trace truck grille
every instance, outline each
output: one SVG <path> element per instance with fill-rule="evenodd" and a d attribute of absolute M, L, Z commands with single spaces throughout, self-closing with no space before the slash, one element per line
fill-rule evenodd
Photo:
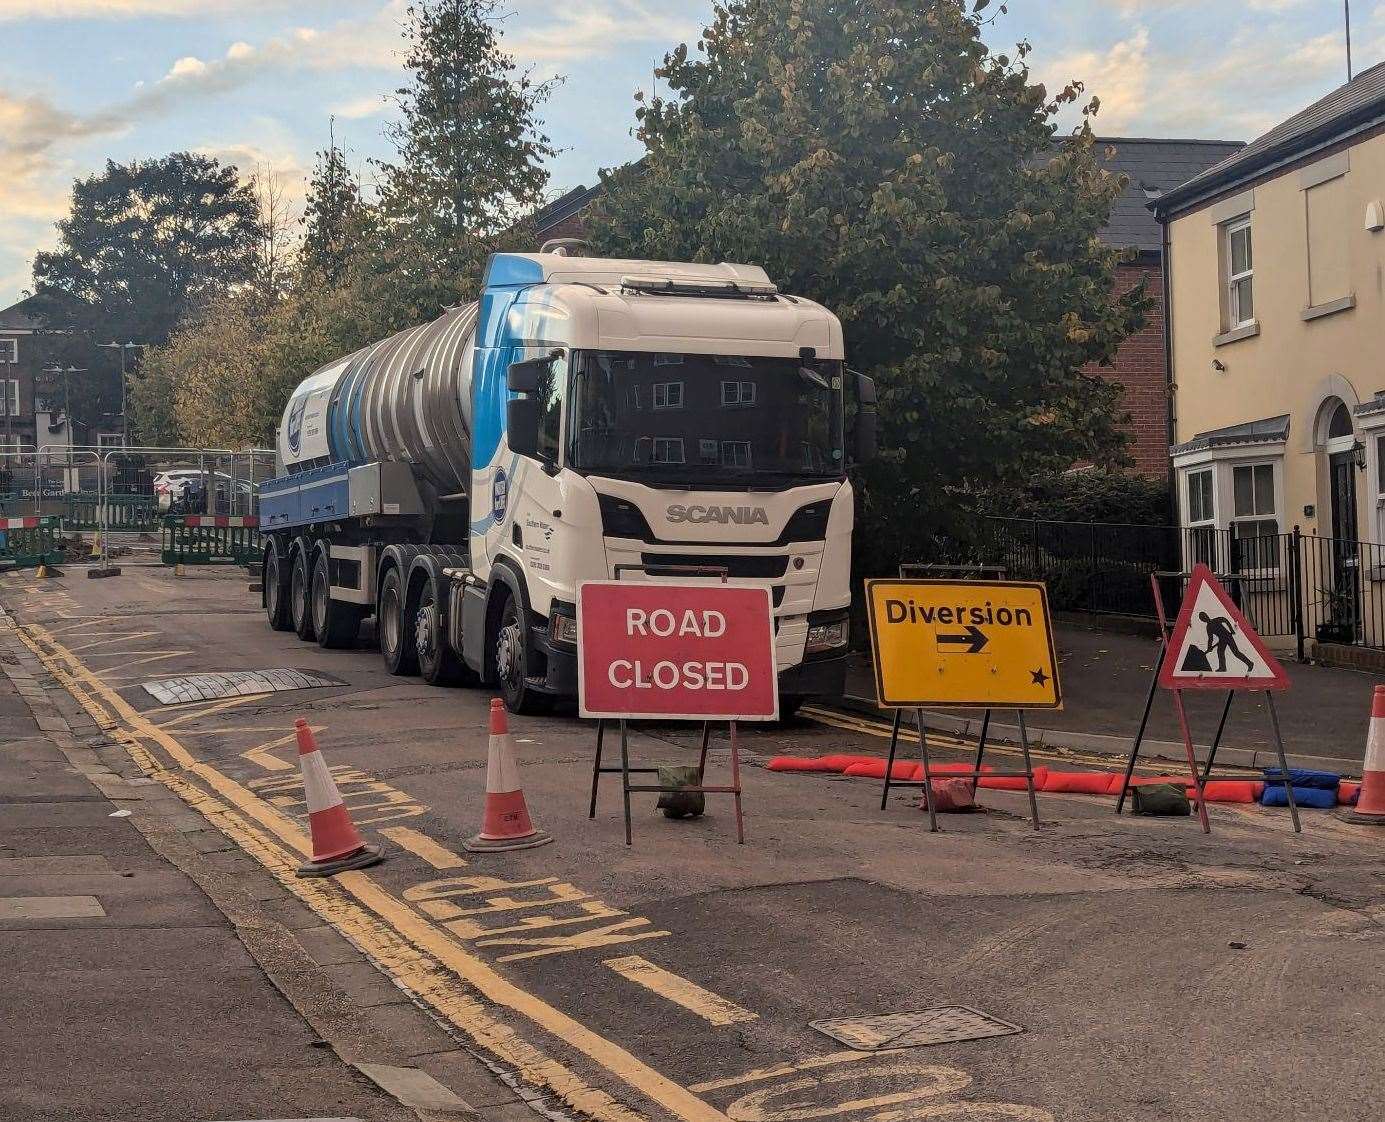
<path fill-rule="evenodd" d="M 677 566 L 706 567 L 711 566 L 725 568 L 730 578 L 766 580 L 780 579 L 785 575 L 789 562 L 789 556 L 759 555 L 731 555 L 641 553 L 641 563 L 647 566 Z"/>

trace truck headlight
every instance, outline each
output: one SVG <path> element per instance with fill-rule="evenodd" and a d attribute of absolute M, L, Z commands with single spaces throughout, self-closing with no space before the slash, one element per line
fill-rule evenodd
<path fill-rule="evenodd" d="M 805 647 L 805 653 L 811 654 L 846 646 L 849 635 L 849 620 L 844 617 L 835 621 L 813 625 L 808 629 Z"/>
<path fill-rule="evenodd" d="M 550 618 L 549 636 L 552 641 L 575 645 L 578 640 L 577 621 L 575 617 L 555 612 Z"/>

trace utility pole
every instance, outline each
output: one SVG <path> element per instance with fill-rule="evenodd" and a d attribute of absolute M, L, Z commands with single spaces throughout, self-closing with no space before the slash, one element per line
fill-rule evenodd
<path fill-rule="evenodd" d="M 1351 39 L 1351 23 L 1350 0 L 1344 0 L 1345 34 L 1346 55 L 1348 82 L 1353 80 L 1353 73 Z"/>
<path fill-rule="evenodd" d="M 143 350 L 148 344 L 130 342 L 122 343 L 114 342 L 96 345 L 104 349 L 118 349 L 120 353 L 121 375 L 120 411 L 122 429 L 122 446 L 129 446 L 129 439 L 127 404 L 127 388 L 126 383 L 127 377 L 126 354 L 127 350 Z"/>

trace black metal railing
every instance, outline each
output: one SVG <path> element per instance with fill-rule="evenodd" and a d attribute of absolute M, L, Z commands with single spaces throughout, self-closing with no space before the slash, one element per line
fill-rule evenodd
<path fill-rule="evenodd" d="M 1254 532 L 1258 527 L 1224 529 L 1067 522 L 987 517 L 971 550 L 976 560 L 1002 565 L 1011 578 L 1045 581 L 1053 609 L 1152 617 L 1151 573 L 1186 572 L 1199 562 L 1234 580 L 1228 582 L 1239 605 L 1257 631 L 1266 636 L 1293 637 L 1300 659 L 1311 655 L 1311 642 L 1345 644 L 1385 650 L 1385 544 L 1291 532 L 1270 534 Z M 1164 588 L 1167 606 L 1177 605 L 1182 588 Z"/>

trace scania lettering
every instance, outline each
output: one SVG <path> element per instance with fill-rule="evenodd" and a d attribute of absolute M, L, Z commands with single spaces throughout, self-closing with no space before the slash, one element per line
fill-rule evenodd
<path fill-rule="evenodd" d="M 279 473 L 261 488 L 264 604 L 271 626 L 325 646 L 352 646 L 369 617 L 387 668 L 438 684 L 473 681 L 498 689 L 512 711 L 530 711 L 576 693 L 577 584 L 594 579 L 685 580 L 691 570 L 771 589 L 782 713 L 807 696 L 839 694 L 844 683 L 853 502 L 846 460 L 870 455 L 875 440 L 874 386 L 845 367 L 841 325 L 830 311 L 808 300 L 781 294 L 758 267 L 613 260 L 571 256 L 559 251 L 493 255 L 483 277 L 481 299 L 323 366 L 296 388 L 285 409 L 278 436 Z M 731 689 L 732 669 L 679 663 L 638 670 L 654 687 L 671 673 L 710 689 Z M 715 622 L 651 609 L 641 622 L 655 636 L 666 626 L 704 629 Z"/>
<path fill-rule="evenodd" d="M 743 507 L 713 507 L 672 505 L 667 508 L 667 518 L 672 523 L 686 522 L 695 524 L 712 523 L 744 525 L 755 524 L 769 525 L 768 512 L 762 507 L 757 508 Z"/>

